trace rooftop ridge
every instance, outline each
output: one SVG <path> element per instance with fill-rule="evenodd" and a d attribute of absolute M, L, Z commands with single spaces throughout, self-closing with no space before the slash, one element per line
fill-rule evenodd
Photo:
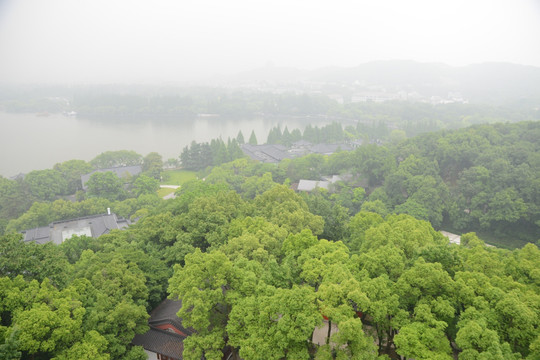
<path fill-rule="evenodd" d="M 78 220 L 84 220 L 88 219 L 101 217 L 106 216 L 116 216 L 117 219 L 121 219 L 117 217 L 115 213 L 108 214 L 106 213 L 101 213 L 103 214 L 88 215 L 86 216 L 69 219 L 63 220 L 58 220 L 50 223 L 49 226 L 50 227 L 52 226 L 50 225 L 68 222 Z"/>

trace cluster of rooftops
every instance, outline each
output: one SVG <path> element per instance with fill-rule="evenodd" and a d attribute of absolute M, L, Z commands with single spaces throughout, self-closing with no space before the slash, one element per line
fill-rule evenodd
<path fill-rule="evenodd" d="M 108 233 L 116 229 L 120 230 L 126 228 L 131 224 L 130 220 L 120 217 L 113 213 L 108 208 L 106 213 L 53 222 L 46 226 L 29 229 L 22 232 L 24 236 L 24 242 L 34 242 L 40 244 L 51 242 L 56 244 L 60 244 L 75 235 L 92 237 L 96 238 L 100 236 Z M 301 191 L 310 192 L 318 188 L 330 190 L 332 185 L 339 181 L 348 181 L 353 176 L 349 175 L 333 175 L 317 180 L 301 180 L 297 183 L 293 184 L 292 188 L 297 191 Z"/>
<path fill-rule="evenodd" d="M 362 141 L 358 140 L 334 144 L 324 144 L 326 143 L 313 144 L 305 140 L 302 140 L 295 142 L 289 147 L 278 144 L 266 144 L 260 145 L 244 144 L 240 146 L 245 155 L 249 156 L 251 159 L 267 163 L 278 163 L 283 160 L 304 156 L 310 154 L 330 155 L 338 151 L 351 151 L 363 144 Z"/>
<path fill-rule="evenodd" d="M 115 229 L 123 229 L 131 225 L 129 220 L 119 217 L 108 209 L 108 213 L 52 222 L 47 226 L 39 227 L 23 231 L 25 242 L 34 242 L 42 244 L 49 242 L 60 244 L 74 235 L 83 235 L 96 238 Z M 245 154 L 255 160 L 270 163 L 276 163 L 287 158 L 293 158 L 310 154 L 319 154 L 328 155 L 340 150 L 349 151 L 361 145 L 361 141 L 357 140 L 353 142 L 337 144 L 313 144 L 304 140 L 294 142 L 289 149 L 283 145 L 273 145 L 269 144 L 259 145 L 243 144 L 242 149 Z M 139 165 L 99 169 L 81 176 L 81 182 L 83 190 L 87 190 L 87 183 L 93 174 L 100 172 L 112 172 L 119 178 L 135 176 L 141 173 L 143 168 Z M 310 192 L 317 188 L 330 189 L 331 185 L 338 181 L 345 180 L 344 176 L 333 175 L 319 180 L 301 180 L 292 186 L 294 190 Z"/>

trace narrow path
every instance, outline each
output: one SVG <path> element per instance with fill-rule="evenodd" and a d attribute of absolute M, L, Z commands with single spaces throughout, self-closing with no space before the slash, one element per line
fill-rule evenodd
<path fill-rule="evenodd" d="M 175 185 L 160 185 L 160 188 L 169 188 L 176 189 L 180 187 L 181 186 Z"/>
<path fill-rule="evenodd" d="M 177 185 L 176 185 L 160 185 L 160 188 L 164 188 L 177 189 L 181 187 Z M 176 197 L 174 192 L 173 192 L 169 194 L 164 196 L 163 199 L 165 200 L 170 199 L 174 199 Z"/>

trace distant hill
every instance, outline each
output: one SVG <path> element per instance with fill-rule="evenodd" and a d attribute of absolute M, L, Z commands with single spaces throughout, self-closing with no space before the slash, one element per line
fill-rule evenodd
<path fill-rule="evenodd" d="M 230 80 L 237 83 L 269 83 L 280 84 L 289 83 L 329 83 L 362 86 L 366 88 L 381 87 L 389 91 L 415 91 L 427 96 L 447 96 L 450 91 L 460 93 L 472 102 L 509 105 L 525 101 L 535 103 L 540 107 L 540 67 L 527 66 L 507 63 L 485 63 L 459 67 L 454 67 L 439 63 L 422 63 L 411 61 L 394 60 L 396 61 L 374 61 L 350 68 L 329 67 L 310 71 L 306 71 L 293 68 L 285 68 L 269 66 L 238 74 Z"/>

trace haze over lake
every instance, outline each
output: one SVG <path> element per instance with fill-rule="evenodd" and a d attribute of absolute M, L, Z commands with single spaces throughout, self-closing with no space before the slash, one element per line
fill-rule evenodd
<path fill-rule="evenodd" d="M 56 114 L 41 116 L 34 114 L 16 114 L 0 112 L 0 121 L 2 128 L 10 130 L 0 132 L 0 175 L 8 177 L 34 170 L 51 168 L 57 163 L 72 159 L 90 160 L 101 153 L 110 150 L 133 150 L 144 156 L 151 152 L 158 152 L 165 160 L 169 158 L 178 158 L 183 148 L 193 141 L 204 142 L 220 137 L 225 141 L 236 136 L 241 129 L 246 141 L 253 129 L 260 144 L 264 143 L 271 128 L 277 125 L 288 126 L 290 130 L 296 127 L 303 130 L 305 123 L 298 119 L 266 119 L 260 118 L 237 120 L 225 119 L 217 117 L 198 117 L 190 120 L 158 122 L 154 121 L 120 122 L 114 119 L 104 120 L 90 120 Z"/>

